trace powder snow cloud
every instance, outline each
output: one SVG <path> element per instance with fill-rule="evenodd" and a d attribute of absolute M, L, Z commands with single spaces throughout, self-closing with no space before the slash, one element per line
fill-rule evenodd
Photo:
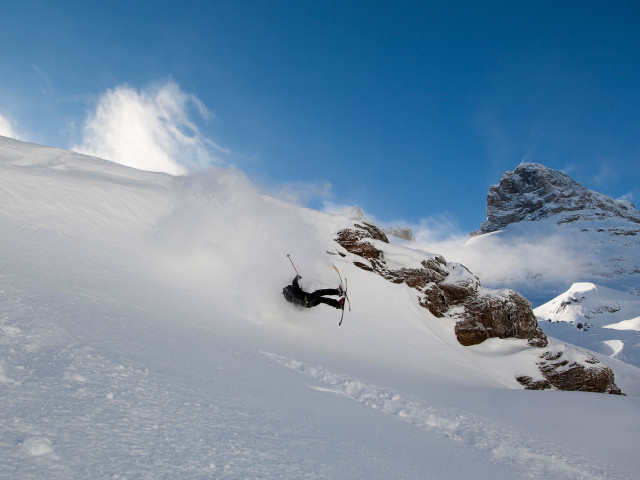
<path fill-rule="evenodd" d="M 127 85 L 118 86 L 103 93 L 96 102 L 95 109 L 88 114 L 82 128 L 82 141 L 71 149 L 83 153 L 96 156 L 139 169 L 179 175 L 210 165 L 221 163 L 219 155 L 228 153 L 203 135 L 194 120 L 207 120 L 214 117 L 196 96 L 186 93 L 174 82 L 170 80 L 141 90 Z"/>
<path fill-rule="evenodd" d="M 19 139 L 19 136 L 16 131 L 11 121 L 2 115 L 0 115 L 0 135 L 16 139 Z"/>

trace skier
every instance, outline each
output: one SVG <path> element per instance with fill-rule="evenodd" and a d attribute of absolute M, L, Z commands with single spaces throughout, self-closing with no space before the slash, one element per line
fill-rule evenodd
<path fill-rule="evenodd" d="M 322 289 L 309 293 L 301 289 L 298 282 L 302 277 L 300 275 L 296 275 L 291 284 L 285 287 L 282 292 L 286 300 L 292 303 L 309 308 L 316 306 L 321 303 L 331 306 L 337 309 L 344 309 L 344 291 L 341 285 L 336 289 Z M 326 298 L 325 295 L 332 296 L 336 296 L 341 297 L 337 300 L 332 298 Z"/>

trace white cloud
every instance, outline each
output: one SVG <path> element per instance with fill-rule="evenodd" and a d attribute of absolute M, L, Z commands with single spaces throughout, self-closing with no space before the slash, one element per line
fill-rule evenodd
<path fill-rule="evenodd" d="M 634 191 L 629 191 L 621 196 L 619 199 L 620 200 L 626 201 L 632 203 L 634 202 L 635 196 L 633 192 Z"/>
<path fill-rule="evenodd" d="M 15 130 L 11 122 L 4 116 L 0 115 L 0 135 L 16 139 L 19 139 L 19 136 Z"/>
<path fill-rule="evenodd" d="M 196 96 L 183 92 L 175 82 L 168 81 L 140 91 L 125 85 L 108 90 L 99 98 L 94 111 L 89 113 L 83 126 L 81 143 L 70 148 L 79 152 L 104 158 L 135 168 L 152 171 L 180 174 L 209 165 L 221 163 L 218 154 L 227 152 L 202 135 L 191 117 L 194 112 L 203 120 L 213 116 Z"/>
<path fill-rule="evenodd" d="M 445 213 L 441 213 L 433 216 L 422 218 L 419 225 L 413 227 L 415 236 L 417 241 L 428 244 L 464 244 L 468 238 L 468 232 L 463 232 L 457 220 L 449 214 Z"/>

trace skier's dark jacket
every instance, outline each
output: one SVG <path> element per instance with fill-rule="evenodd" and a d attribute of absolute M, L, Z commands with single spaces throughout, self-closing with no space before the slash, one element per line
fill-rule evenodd
<path fill-rule="evenodd" d="M 292 280 L 292 284 L 285 287 L 282 292 L 286 300 L 292 303 L 302 306 L 307 306 L 307 293 L 302 290 L 299 285 L 298 282 L 301 277 L 298 275 Z"/>

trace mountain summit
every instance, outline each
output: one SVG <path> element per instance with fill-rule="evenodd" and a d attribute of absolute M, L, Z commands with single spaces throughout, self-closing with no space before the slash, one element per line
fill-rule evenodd
<path fill-rule="evenodd" d="M 543 332 L 550 337 L 581 346 L 640 367 L 640 348 L 636 308 L 640 278 L 640 212 L 629 202 L 614 199 L 586 188 L 563 173 L 535 163 L 525 163 L 503 174 L 499 184 L 491 187 L 487 195 L 487 219 L 468 241 L 458 255 L 447 252 L 447 256 L 463 263 L 483 280 L 483 285 L 493 288 L 513 288 L 541 309 L 534 309 Z"/>
<path fill-rule="evenodd" d="M 561 172 L 536 163 L 523 163 L 514 170 L 504 173 L 498 185 L 491 186 L 487 196 L 487 219 L 473 235 L 488 233 L 502 229 L 508 225 L 523 221 L 534 221 L 558 215 L 557 224 L 568 223 L 578 220 L 597 220 L 609 218 L 621 218 L 634 223 L 640 223 L 640 212 L 628 201 L 616 200 L 588 189 Z"/>

